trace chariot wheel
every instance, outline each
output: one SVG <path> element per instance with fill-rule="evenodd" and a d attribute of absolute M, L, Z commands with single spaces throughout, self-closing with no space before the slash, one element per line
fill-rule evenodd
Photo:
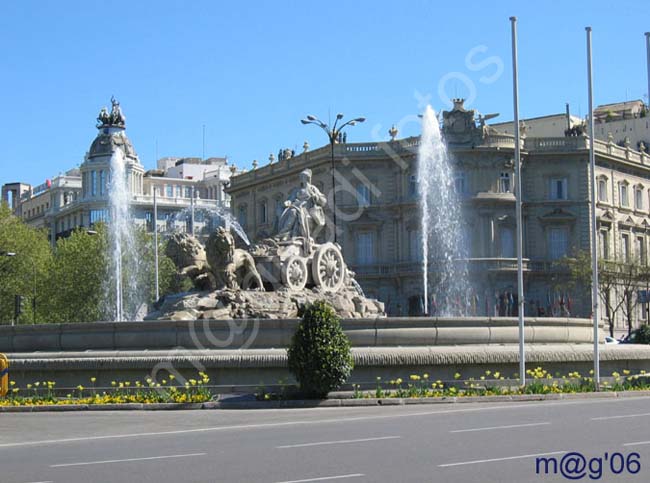
<path fill-rule="evenodd" d="M 312 266 L 312 274 L 315 285 L 328 292 L 337 292 L 344 285 L 346 268 L 340 249 L 332 243 L 325 243 L 317 249 L 313 257 Z"/>
<path fill-rule="evenodd" d="M 283 264 L 281 272 L 282 280 L 283 284 L 291 290 L 299 291 L 305 288 L 308 278 L 308 273 L 307 264 L 304 258 L 296 256 L 292 256 Z"/>

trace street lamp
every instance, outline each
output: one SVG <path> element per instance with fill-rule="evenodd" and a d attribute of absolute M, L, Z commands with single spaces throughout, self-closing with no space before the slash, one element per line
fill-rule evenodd
<path fill-rule="evenodd" d="M 332 189 L 332 205 L 334 232 L 334 242 L 337 242 L 336 204 L 336 194 L 334 168 L 334 145 L 338 143 L 338 139 L 344 128 L 348 126 L 353 126 L 366 120 L 364 117 L 359 117 L 346 122 L 337 127 L 338 122 L 343 119 L 344 115 L 340 113 L 336 115 L 336 119 L 332 127 L 312 115 L 307 115 L 306 118 L 301 120 L 301 124 L 314 124 L 318 126 L 326 132 L 329 139 L 331 150 L 331 167 Z"/>

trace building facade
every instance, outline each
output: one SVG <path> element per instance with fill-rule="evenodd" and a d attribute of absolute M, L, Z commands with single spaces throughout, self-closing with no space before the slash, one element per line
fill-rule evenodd
<path fill-rule="evenodd" d="M 146 172 L 126 132 L 125 118 L 117 101 L 112 100 L 113 105 L 110 113 L 105 107 L 99 114 L 97 127 L 98 133 L 79 168 L 75 168 L 55 177 L 36 187 L 23 183 L 13 183 L 2 186 L 2 197 L 12 208 L 15 215 L 24 219 L 29 225 L 47 230 L 52 243 L 79 227 L 89 228 L 99 221 L 110 222 L 109 204 L 108 200 L 112 158 L 118 149 L 123 155 L 131 198 L 131 213 L 135 223 L 152 232 L 154 225 L 154 190 L 156 194 L 158 218 L 155 223 L 158 231 L 192 230 L 190 211 L 194 209 L 194 228 L 197 233 L 210 228 L 224 212 L 228 212 L 230 198 L 223 190 L 234 170 L 225 158 L 164 158 L 158 161 L 158 168 Z"/>
<path fill-rule="evenodd" d="M 419 137 L 376 143 L 334 144 L 334 155 L 338 240 L 347 261 L 367 295 L 383 301 L 389 313 L 395 315 L 417 314 L 422 308 L 422 259 L 416 165 Z M 443 131 L 455 170 L 455 187 L 462 213 L 462 242 L 467 246 L 469 275 L 473 287 L 467 312 L 483 315 L 516 315 L 516 279 L 514 153 L 514 137 L 487 126 L 457 100 L 453 109 L 445 114 Z M 589 316 L 591 307 L 588 291 L 558 292 L 553 288 L 558 275 L 557 260 L 582 250 L 590 250 L 590 229 L 589 138 L 580 136 L 526 137 L 521 140 L 525 289 L 527 316 L 543 314 Z M 596 139 L 595 143 L 599 192 L 597 212 L 600 243 L 605 257 L 637 256 L 646 262 L 650 230 L 650 158 L 645 152 Z M 301 170 L 312 169 L 314 184 L 328 196 L 329 222 L 318 237 L 332 239 L 332 162 L 329 145 L 232 177 L 228 190 L 234 214 L 251 238 L 262 238 L 274 232 L 279 217 Z M 643 307 L 639 307 L 638 318 L 645 317 Z"/>

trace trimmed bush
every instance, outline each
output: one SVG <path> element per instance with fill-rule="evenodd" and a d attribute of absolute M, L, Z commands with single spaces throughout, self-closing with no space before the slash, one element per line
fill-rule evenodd
<path fill-rule="evenodd" d="M 305 397 L 324 398 L 330 391 L 338 389 L 348 379 L 353 367 L 349 339 L 344 333 L 340 324 L 340 319 L 330 305 L 323 301 L 317 301 L 305 309 L 301 322 L 293 337 L 292 342 L 288 350 L 288 361 L 289 369 L 299 382 L 301 391 Z"/>
<path fill-rule="evenodd" d="M 644 323 L 636 332 L 636 336 L 634 342 L 641 344 L 650 344 L 650 325 Z"/>

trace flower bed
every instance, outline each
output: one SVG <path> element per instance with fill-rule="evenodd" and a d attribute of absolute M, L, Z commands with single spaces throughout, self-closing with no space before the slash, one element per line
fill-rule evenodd
<path fill-rule="evenodd" d="M 576 371 L 564 375 L 552 374 L 540 367 L 526 371 L 528 377 L 525 386 L 521 386 L 517 375 L 507 378 L 499 372 L 487 370 L 478 378 L 463 379 L 461 373 L 456 373 L 451 381 L 434 380 L 429 374 L 410 374 L 408 382 L 400 378 L 384 381 L 378 376 L 373 390 L 362 389 L 360 384 L 353 384 L 352 399 L 423 398 L 447 398 L 458 397 L 557 394 L 565 394 L 595 392 L 592 370 L 589 375 L 582 375 Z M 610 377 L 601 379 L 599 391 L 615 392 L 650 389 L 650 375 L 643 370 L 638 374 L 632 374 L 627 369 L 623 373 L 613 372 Z M 285 400 L 292 399 L 292 393 L 286 389 L 278 393 L 261 391 L 256 394 L 257 400 Z"/>
<path fill-rule="evenodd" d="M 36 381 L 23 387 L 16 387 L 15 381 L 10 381 L 10 389 L 6 398 L 0 398 L 0 406 L 27 406 L 72 405 L 123 404 L 134 403 L 150 404 L 171 403 L 200 403 L 212 400 L 212 394 L 207 386 L 210 380 L 206 373 L 199 372 L 197 379 L 189 379 L 181 383 L 177 383 L 175 376 L 171 374 L 160 382 L 156 382 L 150 378 L 140 381 L 112 381 L 110 388 L 95 388 L 96 378 L 91 378 L 88 388 L 80 385 L 61 396 L 61 390 L 56 388 L 56 381 Z"/>

